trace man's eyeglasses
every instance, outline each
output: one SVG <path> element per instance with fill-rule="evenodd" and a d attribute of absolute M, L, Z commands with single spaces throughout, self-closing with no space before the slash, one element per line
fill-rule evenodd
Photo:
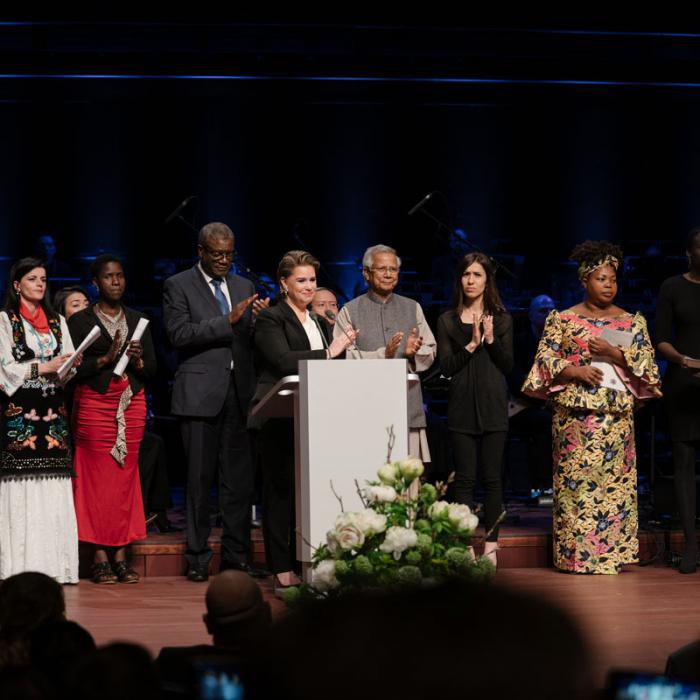
<path fill-rule="evenodd" d="M 394 275 L 398 274 L 399 269 L 396 267 L 382 266 L 384 267 L 379 267 L 375 268 L 375 267 L 370 268 L 370 272 L 378 273 L 383 275 L 385 274 Z"/>
<path fill-rule="evenodd" d="M 209 256 L 214 260 L 233 259 L 235 254 L 234 251 L 217 251 L 210 249 L 207 245 L 201 244 L 202 249 L 206 251 Z"/>

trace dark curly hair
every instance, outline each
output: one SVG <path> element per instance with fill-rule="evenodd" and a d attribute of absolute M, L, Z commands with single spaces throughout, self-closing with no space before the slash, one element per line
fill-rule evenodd
<path fill-rule="evenodd" d="M 575 246 L 570 255 L 569 259 L 578 263 L 579 266 L 584 265 L 594 265 L 601 260 L 608 256 L 614 256 L 619 262 L 618 272 L 622 272 L 623 252 L 619 246 L 611 242 L 602 240 L 598 241 L 587 240 Z"/>

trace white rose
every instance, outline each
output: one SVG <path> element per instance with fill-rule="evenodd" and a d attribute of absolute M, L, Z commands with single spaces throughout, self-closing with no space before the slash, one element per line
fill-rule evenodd
<path fill-rule="evenodd" d="M 450 504 L 445 501 L 437 501 L 431 505 L 428 510 L 428 515 L 434 519 L 443 515 L 449 511 Z"/>
<path fill-rule="evenodd" d="M 468 506 L 464 504 L 449 503 L 448 508 L 448 517 L 450 521 L 457 530 L 460 531 L 474 530 L 478 525 L 478 518 L 473 514 Z"/>
<path fill-rule="evenodd" d="M 424 471 L 424 466 L 421 460 L 415 457 L 409 456 L 408 458 L 399 463 L 399 469 L 402 477 L 410 482 L 422 475 Z"/>
<path fill-rule="evenodd" d="M 349 524 L 342 527 L 336 531 L 336 536 L 340 550 L 349 551 L 360 548 L 364 544 L 365 538 L 363 531 L 355 524 Z"/>
<path fill-rule="evenodd" d="M 356 525 L 357 518 L 357 514 L 354 512 L 342 512 L 336 517 L 335 524 L 336 531 L 343 527 L 347 525 Z"/>
<path fill-rule="evenodd" d="M 335 575 L 335 560 L 328 559 L 320 562 L 312 571 L 312 585 L 319 591 L 326 591 L 338 586 L 338 582 Z"/>
<path fill-rule="evenodd" d="M 397 465 L 392 463 L 385 463 L 377 472 L 379 478 L 384 484 L 393 485 L 397 480 L 399 476 L 399 469 Z"/>
<path fill-rule="evenodd" d="M 371 509 L 365 509 L 357 514 L 357 524 L 367 538 L 368 537 L 382 532 L 386 529 L 387 519 L 385 515 L 377 513 Z"/>
<path fill-rule="evenodd" d="M 385 539 L 379 548 L 382 552 L 391 553 L 398 561 L 402 552 L 416 545 L 417 539 L 417 535 L 414 529 L 396 526 L 392 526 L 386 532 Z"/>
<path fill-rule="evenodd" d="M 338 535 L 337 530 L 333 529 L 333 530 L 328 531 L 326 537 L 327 541 L 327 545 L 329 550 L 333 556 L 337 556 L 340 552 L 340 546 L 338 540 Z"/>
<path fill-rule="evenodd" d="M 369 486 L 365 489 L 364 494 L 366 499 L 371 502 L 393 502 L 397 499 L 397 494 L 395 490 L 392 486 L 384 485 L 382 486 Z"/>

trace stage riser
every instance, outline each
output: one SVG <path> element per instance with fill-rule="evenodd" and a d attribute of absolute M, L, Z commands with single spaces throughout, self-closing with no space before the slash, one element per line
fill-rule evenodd
<path fill-rule="evenodd" d="M 187 569 L 184 541 L 180 538 L 176 541 L 160 541 L 137 543 L 133 545 L 131 554 L 133 566 L 140 575 L 147 577 L 174 576 L 184 575 Z M 552 534 L 538 534 L 503 537 L 499 540 L 500 549 L 498 553 L 499 568 L 548 568 L 552 566 Z M 657 552 L 659 545 L 663 546 L 666 551 L 682 552 L 683 542 L 682 534 L 678 532 L 662 532 L 654 533 L 646 531 L 640 533 L 640 557 L 642 561 L 652 558 Z M 265 566 L 264 545 L 258 532 L 251 544 L 254 565 Z M 81 577 L 89 577 L 90 561 L 90 548 L 81 549 Z M 220 544 L 217 539 L 210 544 L 214 553 L 211 566 L 211 572 L 217 572 L 220 560 Z M 474 542 L 475 549 L 479 554 L 483 549 L 483 538 L 476 538 Z"/>

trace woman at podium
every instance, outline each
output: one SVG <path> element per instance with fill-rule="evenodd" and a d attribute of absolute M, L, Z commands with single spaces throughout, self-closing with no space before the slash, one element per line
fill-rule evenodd
<path fill-rule="evenodd" d="M 286 376 L 298 374 L 298 362 L 302 360 L 339 358 L 354 341 L 355 331 L 331 340 L 331 328 L 307 308 L 314 296 L 319 262 L 308 252 L 296 250 L 285 254 L 279 264 L 277 274 L 280 290 L 278 303 L 261 311 L 256 319 L 254 337 L 258 382 L 251 409 L 264 397 L 277 381 Z M 263 473 L 263 531 L 268 568 L 274 573 L 276 587 L 281 588 L 300 582 L 296 574 L 294 494 L 294 437 L 293 418 L 260 419 L 251 416 L 248 426 L 258 430 L 257 444 Z"/>
<path fill-rule="evenodd" d="M 482 253 L 469 253 L 461 260 L 457 268 L 454 285 L 453 307 L 439 317 L 437 350 L 442 374 L 451 378 L 448 403 L 448 426 L 453 450 L 455 469 L 454 496 L 456 501 L 472 507 L 479 455 L 482 466 L 482 482 L 485 493 L 484 522 L 486 537 L 484 553 L 496 565 L 497 557 L 498 524 L 502 511 L 502 461 L 508 426 L 508 405 L 505 375 L 511 371 L 513 364 L 513 321 L 500 299 L 490 258 Z"/>
<path fill-rule="evenodd" d="M 660 380 L 644 317 L 638 313 L 629 313 L 614 304 L 617 288 L 617 273 L 623 263 L 620 247 L 605 241 L 587 241 L 575 247 L 570 257 L 578 264 L 578 275 L 584 291 L 584 301 L 563 312 L 554 310 L 548 316 L 533 366 L 523 386 L 523 392 L 537 397 L 550 398 L 553 404 L 553 484 L 554 500 L 553 523 L 554 564 L 557 568 L 572 573 L 617 574 L 623 565 L 638 562 L 638 522 L 633 411 L 635 400 L 660 396 Z"/>

